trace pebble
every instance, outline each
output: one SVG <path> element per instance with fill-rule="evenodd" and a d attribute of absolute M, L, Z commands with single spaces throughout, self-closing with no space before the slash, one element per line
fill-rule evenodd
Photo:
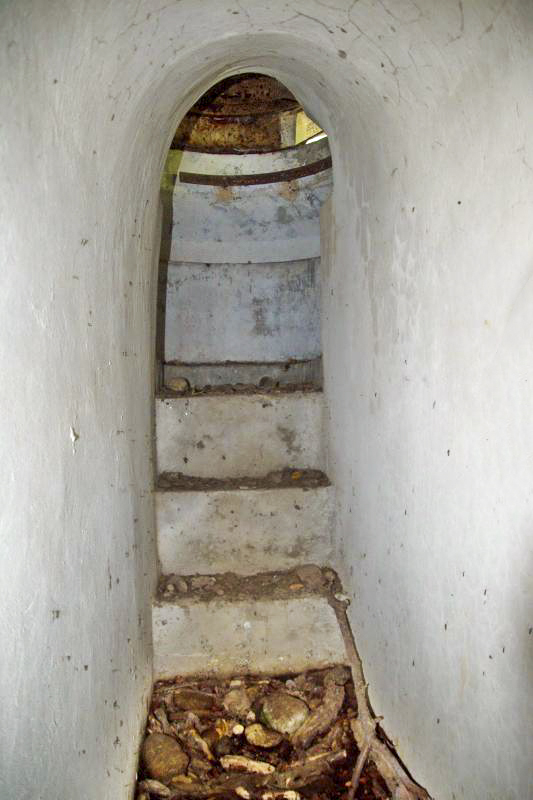
<path fill-rule="evenodd" d="M 232 689 L 223 697 L 223 706 L 229 713 L 239 717 L 244 716 L 245 718 L 251 707 L 251 703 L 249 695 L 243 687 Z"/>
<path fill-rule="evenodd" d="M 297 791 L 293 790 L 286 790 L 284 791 L 270 791 L 264 792 L 261 796 L 262 800 L 300 800 L 301 796 Z"/>
<path fill-rule="evenodd" d="M 180 578 L 176 581 L 176 586 L 178 591 L 181 593 L 187 593 L 189 589 L 186 579 Z"/>
<path fill-rule="evenodd" d="M 194 589 L 200 589 L 205 588 L 209 586 L 213 586 L 216 582 L 215 578 L 211 576 L 196 576 L 191 579 L 191 587 Z"/>
<path fill-rule="evenodd" d="M 302 589 L 304 588 L 304 584 L 300 583 L 293 583 L 289 585 L 289 589 L 293 591 L 297 591 Z"/>
<path fill-rule="evenodd" d="M 348 595 L 341 593 L 336 593 L 334 596 L 336 600 L 347 605 L 350 605 L 351 599 Z"/>
<path fill-rule="evenodd" d="M 245 736 L 248 743 L 254 746 L 267 749 L 278 746 L 283 739 L 283 735 L 275 731 L 269 729 L 258 723 L 250 725 L 245 729 Z"/>
<path fill-rule="evenodd" d="M 268 695 L 264 700 L 261 708 L 260 719 L 270 728 L 280 733 L 292 735 L 303 724 L 309 713 L 308 707 L 304 701 L 286 693 L 282 692 L 278 692 Z"/>
<path fill-rule="evenodd" d="M 214 708 L 216 704 L 216 697 L 212 694 L 195 689 L 181 688 L 175 690 L 172 695 L 172 700 L 173 704 L 177 709 L 181 709 L 187 711 L 201 709 L 205 710 Z"/>
<path fill-rule="evenodd" d="M 313 589 L 319 589 L 323 588 L 326 582 L 322 571 L 318 566 L 309 564 L 299 567 L 296 571 L 299 578 L 309 587 Z"/>
<path fill-rule="evenodd" d="M 183 774 L 187 768 L 189 759 L 175 739 L 164 734 L 152 733 L 145 739 L 142 750 L 142 758 L 147 771 L 151 778 L 164 784 L 169 783 L 175 776 Z"/>
<path fill-rule="evenodd" d="M 141 789 L 141 794 L 137 795 L 137 800 L 142 800 L 143 797 L 148 798 L 150 794 L 154 794 L 160 797 L 166 798 L 171 795 L 170 789 L 160 782 L 156 780 L 146 779 L 139 784 L 139 789 Z"/>
<path fill-rule="evenodd" d="M 182 393 L 189 391 L 191 387 L 189 382 L 186 378 L 179 376 L 181 377 L 169 378 L 165 383 L 166 387 L 173 391 L 177 392 Z"/>
<path fill-rule="evenodd" d="M 220 763 L 224 770 L 229 771 L 236 771 L 260 774 L 269 774 L 275 771 L 274 766 L 266 762 L 258 761 L 243 756 L 235 755 L 227 755 L 220 758 Z"/>

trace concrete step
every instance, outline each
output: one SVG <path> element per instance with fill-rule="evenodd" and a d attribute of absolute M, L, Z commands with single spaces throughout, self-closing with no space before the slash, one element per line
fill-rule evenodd
<path fill-rule="evenodd" d="M 302 671 L 347 662 L 346 650 L 334 611 L 328 601 L 327 591 L 309 591 L 300 583 L 288 583 L 295 577 L 269 573 L 266 577 L 272 584 L 265 586 L 265 575 L 258 575 L 244 580 L 252 584 L 236 596 L 211 597 L 199 596 L 171 597 L 158 596 L 153 608 L 154 679 L 170 678 L 175 675 L 206 674 L 215 672 L 220 675 L 268 672 L 278 674 Z"/>
<path fill-rule="evenodd" d="M 199 573 L 235 571 L 244 576 L 265 570 L 285 570 L 304 562 L 327 564 L 332 562 L 332 539 L 334 504 L 333 489 L 323 472 L 288 472 L 273 474 L 262 480 L 248 480 L 204 481 L 200 479 L 185 479 L 181 476 L 166 476 L 155 496 L 159 560 L 163 573 L 180 572 Z"/>
<path fill-rule="evenodd" d="M 278 389 L 267 392 L 248 393 L 212 392 L 174 396 L 167 394 L 156 399 L 156 443 L 158 472 L 181 472 L 190 476 L 228 478 L 246 475 L 255 477 L 296 465 L 304 469 L 324 469 L 325 461 L 323 446 L 323 394 L 319 391 L 283 391 Z"/>

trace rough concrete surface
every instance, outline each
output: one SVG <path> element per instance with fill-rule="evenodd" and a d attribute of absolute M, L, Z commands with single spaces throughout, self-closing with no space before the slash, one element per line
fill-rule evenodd
<path fill-rule="evenodd" d="M 182 601 L 167 602 L 153 606 L 154 656 L 154 675 L 156 679 L 189 674 L 217 672 L 221 674 L 269 672 L 279 674 L 342 663 L 346 660 L 345 648 L 334 612 L 325 597 L 307 596 L 300 599 L 232 601 L 216 600 L 201 603 Z"/>
<path fill-rule="evenodd" d="M 332 557 L 333 513 L 333 488 L 329 486 L 310 489 L 291 488 L 247 489 L 227 491 L 180 492 L 164 491 L 156 493 L 156 516 L 159 559 L 163 572 L 215 573 L 233 570 L 242 574 L 288 568 L 302 562 L 330 564 Z"/>
<path fill-rule="evenodd" d="M 290 358 L 302 360 L 314 359 L 321 354 L 320 331 L 320 259 L 305 259 L 293 262 L 252 264 L 211 264 L 169 263 L 167 273 L 165 328 L 165 359 L 189 362 L 253 361 L 260 362 L 284 361 Z"/>
<path fill-rule="evenodd" d="M 322 469 L 325 461 L 323 442 L 323 396 L 321 392 L 296 392 L 269 394 L 235 394 L 205 395 L 156 399 L 157 472 L 178 471 L 188 475 L 204 477 L 217 477 L 262 476 L 272 471 L 290 467 Z"/>
<path fill-rule="evenodd" d="M 320 256 L 319 215 L 321 206 L 331 193 L 332 175 L 329 169 L 312 175 L 289 181 L 248 186 L 210 186 L 175 182 L 171 199 L 165 196 L 165 208 L 172 208 L 166 213 L 163 228 L 162 253 L 171 260 L 201 263 L 250 263 L 292 261 Z"/>

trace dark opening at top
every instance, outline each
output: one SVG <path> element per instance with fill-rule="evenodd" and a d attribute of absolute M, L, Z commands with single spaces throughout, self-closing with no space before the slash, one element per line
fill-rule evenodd
<path fill-rule="evenodd" d="M 245 153 L 277 151 L 303 143 L 321 134 L 321 128 L 309 118 L 297 100 L 287 88 L 274 78 L 263 74 L 247 73 L 225 78 L 209 89 L 188 112 L 177 129 L 172 145 L 174 149 L 219 153 Z"/>

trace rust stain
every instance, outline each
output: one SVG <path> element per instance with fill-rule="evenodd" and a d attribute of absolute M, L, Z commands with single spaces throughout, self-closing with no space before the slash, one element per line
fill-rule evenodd
<path fill-rule="evenodd" d="M 233 192 L 230 186 L 218 186 L 216 192 L 216 201 L 223 203 L 231 203 L 233 199 Z"/>

